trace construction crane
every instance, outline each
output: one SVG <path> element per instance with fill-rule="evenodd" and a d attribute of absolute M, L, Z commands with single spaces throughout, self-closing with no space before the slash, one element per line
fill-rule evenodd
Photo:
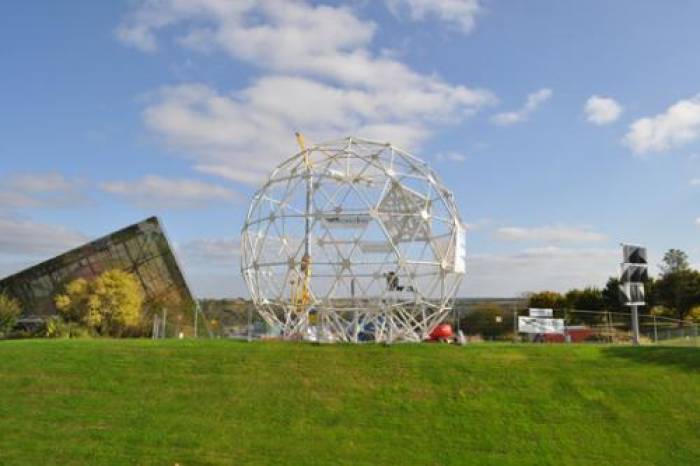
<path fill-rule="evenodd" d="M 310 301 L 311 259 L 309 247 L 312 207 L 312 192 L 313 188 L 312 171 L 312 163 L 303 136 L 300 132 L 296 132 L 295 135 L 299 146 L 302 152 L 307 173 L 307 181 L 305 213 L 304 253 L 300 263 L 301 281 L 298 287 L 292 291 L 292 300 L 296 312 L 300 313 L 305 311 Z"/>

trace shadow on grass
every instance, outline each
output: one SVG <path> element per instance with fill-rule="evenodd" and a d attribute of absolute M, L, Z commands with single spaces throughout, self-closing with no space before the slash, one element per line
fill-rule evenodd
<path fill-rule="evenodd" d="M 700 348 L 692 347 L 652 347 L 648 346 L 638 347 L 626 346 L 624 347 L 608 347 L 603 349 L 603 355 L 613 357 L 627 359 L 639 363 L 671 366 L 675 366 L 687 370 L 696 371 L 700 371 Z"/>

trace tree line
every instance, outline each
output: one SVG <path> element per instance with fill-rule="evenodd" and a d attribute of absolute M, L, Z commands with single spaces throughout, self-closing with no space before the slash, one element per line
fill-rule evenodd
<path fill-rule="evenodd" d="M 138 280 L 133 274 L 120 270 L 109 270 L 91 279 L 78 278 L 68 283 L 54 299 L 59 314 L 48 320 L 45 331 L 46 336 L 78 336 L 87 335 L 121 337 L 149 335 L 154 313 L 163 307 L 157 303 L 150 303 L 146 307 Z M 700 273 L 691 267 L 686 253 L 678 249 L 671 249 L 664 255 L 660 268 L 661 272 L 657 278 L 649 277 L 645 283 L 647 305 L 640 312 L 691 322 L 700 322 Z M 566 292 L 542 291 L 526 295 L 524 302 L 528 307 L 543 308 L 552 308 L 561 315 L 564 310 L 602 311 L 600 313 L 580 313 L 568 314 L 569 323 L 595 324 L 603 318 L 603 311 L 619 313 L 629 313 L 629 308 L 622 303 L 619 290 L 620 282 L 617 277 L 610 277 L 603 288 L 591 287 L 570 290 Z M 508 319 L 505 310 L 498 305 L 492 303 L 479 305 L 463 315 L 459 323 L 460 328 L 471 333 L 476 329 L 486 336 L 501 335 L 513 330 L 512 313 Z M 0 293 L 0 337 L 8 336 L 16 324 L 22 310 L 19 301 Z M 242 323 L 246 315 L 237 307 L 228 311 L 239 316 Z"/>
<path fill-rule="evenodd" d="M 562 293 L 554 291 L 542 291 L 525 295 L 520 306 L 512 309 L 505 309 L 497 303 L 482 303 L 460 313 L 459 328 L 469 335 L 479 334 L 488 339 L 512 335 L 514 326 L 514 312 L 524 314 L 527 308 L 550 308 L 554 310 L 554 317 L 565 318 L 568 325 L 575 324 L 595 325 L 602 322 L 606 317 L 606 312 L 628 315 L 630 311 L 621 298 L 619 277 L 610 277 L 603 288 L 587 287 L 580 289 L 572 289 Z M 645 281 L 646 305 L 640 309 L 640 313 L 675 319 L 681 325 L 686 322 L 700 323 L 700 273 L 691 267 L 686 253 L 677 249 L 672 249 L 666 252 L 660 265 L 660 274 L 656 277 L 650 277 Z"/>
<path fill-rule="evenodd" d="M 679 321 L 700 321 L 700 272 L 691 267 L 686 253 L 678 249 L 671 249 L 666 252 L 660 265 L 660 273 L 658 277 L 648 277 L 644 283 L 646 304 L 640 312 L 677 319 Z M 582 289 L 572 289 L 565 293 L 546 291 L 535 293 L 528 296 L 528 306 L 538 308 L 567 309 L 593 311 L 607 311 L 621 313 L 629 313 L 629 307 L 624 304 L 620 295 L 620 280 L 616 277 L 610 277 L 604 288 L 589 287 Z M 589 319 L 595 319 L 595 313 Z"/>

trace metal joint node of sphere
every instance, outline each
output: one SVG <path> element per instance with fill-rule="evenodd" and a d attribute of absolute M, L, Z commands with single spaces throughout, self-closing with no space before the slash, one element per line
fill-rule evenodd
<path fill-rule="evenodd" d="M 255 305 L 264 320 L 284 338 L 312 339 L 316 341 L 363 342 L 423 341 L 449 312 L 465 271 L 465 231 L 452 195 L 426 163 L 390 144 L 351 137 L 306 148 L 301 140 L 302 151 L 280 164 L 253 197 L 242 231 L 242 273 Z"/>

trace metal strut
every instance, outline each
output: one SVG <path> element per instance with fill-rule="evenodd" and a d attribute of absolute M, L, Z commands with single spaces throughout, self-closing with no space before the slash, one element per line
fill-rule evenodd
<path fill-rule="evenodd" d="M 303 135 L 296 131 L 295 135 L 299 146 L 303 154 L 307 175 L 305 215 L 304 254 L 301 261 L 300 268 L 302 276 L 302 282 L 294 298 L 294 306 L 297 313 L 304 312 L 310 301 L 310 297 L 311 259 L 309 247 L 310 232 L 311 226 L 313 181 L 312 180 L 312 165 Z"/>

